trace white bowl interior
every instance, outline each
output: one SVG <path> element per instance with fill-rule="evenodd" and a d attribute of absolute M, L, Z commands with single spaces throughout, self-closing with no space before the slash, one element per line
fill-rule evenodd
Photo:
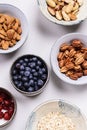
<path fill-rule="evenodd" d="M 70 33 L 72 34 L 67 34 L 61 37 L 61 38 L 57 40 L 55 44 L 53 45 L 51 53 L 51 62 L 52 68 L 55 73 L 59 78 L 68 83 L 74 84 L 77 85 L 87 84 L 87 76 L 83 76 L 80 78 L 77 79 L 79 80 L 73 80 L 68 77 L 64 74 L 60 72 L 60 69 L 58 65 L 57 56 L 58 55 L 61 44 L 65 43 L 69 43 L 70 41 L 74 39 L 78 39 L 82 41 L 87 48 L 87 35 L 82 34 L 78 33 Z"/>
<path fill-rule="evenodd" d="M 78 14 L 78 16 L 77 20 L 68 22 L 69 21 L 63 21 L 65 20 L 60 21 L 55 18 L 56 17 L 51 16 L 47 10 L 47 7 L 46 0 L 37 0 L 38 2 L 38 4 L 42 13 L 43 13 L 45 17 L 49 19 L 51 21 L 57 24 L 66 25 L 74 25 L 79 23 L 85 19 L 86 17 L 87 19 L 87 12 L 86 14 L 87 6 L 87 0 L 84 0 L 84 4 L 82 5 Z"/>
<path fill-rule="evenodd" d="M 28 23 L 26 18 L 24 14 L 21 10 L 16 7 L 12 5 L 6 4 L 0 4 L 0 13 L 2 13 L 10 15 L 15 17 L 19 19 L 21 22 L 22 31 L 21 40 L 16 43 L 16 45 L 8 49 L 9 50 L 4 50 L 0 49 L 0 53 L 7 53 L 12 52 L 16 50 L 22 46 L 26 39 L 28 34 Z"/>
<path fill-rule="evenodd" d="M 81 112 L 80 109 L 75 106 L 69 104 L 64 102 L 65 101 L 59 100 L 60 101 L 54 100 L 56 101 L 50 101 L 43 104 L 36 108 L 29 117 L 27 123 L 26 130 L 37 130 L 37 124 L 38 122 L 41 118 L 42 117 L 49 113 L 50 112 L 60 112 L 60 113 L 65 115 L 71 118 L 76 127 L 77 130 L 87 130 L 87 123 L 86 119 Z"/>

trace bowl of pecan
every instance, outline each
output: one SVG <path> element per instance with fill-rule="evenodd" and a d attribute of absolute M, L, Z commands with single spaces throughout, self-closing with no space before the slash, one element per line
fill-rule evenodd
<path fill-rule="evenodd" d="M 71 34 L 67 34 L 58 39 L 56 43 L 53 45 L 51 53 L 51 62 L 52 68 L 55 74 L 62 80 L 66 82 L 71 84 L 78 85 L 87 84 L 87 79 L 86 81 L 87 77 L 87 35 L 86 35 L 79 33 L 69 33 Z"/>
<path fill-rule="evenodd" d="M 20 48 L 24 43 L 27 37 L 28 33 L 28 23 L 26 17 L 22 11 L 16 7 L 12 5 L 6 4 L 0 4 L 0 53 L 3 54 L 9 53 L 14 51 Z"/>
<path fill-rule="evenodd" d="M 38 0 L 38 4 L 41 11 L 46 18 L 52 22 L 57 24 L 70 26 L 71 25 L 75 25 L 79 23 L 85 19 L 87 18 L 87 14 L 85 13 L 87 8 L 87 0 Z"/>

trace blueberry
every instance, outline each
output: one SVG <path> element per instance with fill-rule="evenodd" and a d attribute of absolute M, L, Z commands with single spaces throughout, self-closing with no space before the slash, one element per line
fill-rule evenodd
<path fill-rule="evenodd" d="M 31 68 L 33 68 L 37 65 L 33 62 L 31 62 L 30 65 Z"/>
<path fill-rule="evenodd" d="M 37 71 L 34 69 L 31 70 L 32 74 L 33 73 Z"/>
<path fill-rule="evenodd" d="M 38 77 L 38 73 L 36 72 L 32 74 L 34 75 L 32 76 L 34 76 Z"/>
<path fill-rule="evenodd" d="M 17 86 L 19 89 L 22 88 L 22 82 L 20 82 L 22 81 L 18 82 Z"/>
<path fill-rule="evenodd" d="M 25 67 L 26 72 L 27 71 L 31 71 L 31 68 L 29 67 Z"/>
<path fill-rule="evenodd" d="M 36 86 L 34 88 L 35 91 L 39 90 L 39 88 L 40 87 Z"/>
<path fill-rule="evenodd" d="M 14 69 L 13 71 L 12 71 L 13 76 L 14 75 L 18 72 Z"/>
<path fill-rule="evenodd" d="M 45 73 L 46 73 L 46 68 L 42 68 L 42 72 Z"/>
<path fill-rule="evenodd" d="M 26 66 L 27 66 L 27 62 L 26 64 L 25 62 L 21 65 Z"/>
<path fill-rule="evenodd" d="M 20 75 L 24 76 L 22 75 L 24 75 L 24 71 L 20 71 Z"/>
<path fill-rule="evenodd" d="M 33 79 L 32 78 L 29 82 L 29 86 L 34 86 L 35 84 Z"/>
<path fill-rule="evenodd" d="M 24 70 L 25 69 L 24 65 L 21 65 L 20 68 L 20 70 Z"/>
<path fill-rule="evenodd" d="M 18 80 L 21 80 L 22 76 L 20 75 L 18 75 Z"/>
<path fill-rule="evenodd" d="M 34 91 L 34 87 L 29 86 L 31 87 L 28 88 L 28 92 L 33 92 Z"/>
<path fill-rule="evenodd" d="M 24 74 L 27 78 L 30 74 L 30 71 L 25 71 Z"/>
<path fill-rule="evenodd" d="M 15 65 L 18 70 L 20 67 L 20 63 L 16 63 L 16 65 Z"/>
<path fill-rule="evenodd" d="M 41 61 L 38 60 L 37 63 L 38 66 L 41 66 L 42 65 Z"/>
<path fill-rule="evenodd" d="M 29 79 L 33 79 L 33 75 L 31 73 L 29 76 Z"/>
<path fill-rule="evenodd" d="M 39 69 L 38 73 L 41 77 L 43 75 L 43 71 L 40 69 Z"/>
<path fill-rule="evenodd" d="M 42 87 L 44 83 L 43 80 L 39 79 L 37 83 L 37 85 L 41 87 L 41 85 Z"/>
<path fill-rule="evenodd" d="M 19 83 L 17 80 L 13 83 L 16 85 L 20 84 Z"/>
<path fill-rule="evenodd" d="M 40 68 L 39 66 L 36 66 L 36 67 L 37 72 Z"/>
<path fill-rule="evenodd" d="M 35 61 L 37 61 L 37 57 L 33 57 L 32 60 L 33 61 L 37 62 Z"/>
<path fill-rule="evenodd" d="M 44 73 L 41 77 L 42 80 L 46 80 L 47 79 L 47 75 L 45 74 Z"/>
<path fill-rule="evenodd" d="M 19 77 L 15 75 L 14 77 L 13 75 L 13 80 L 17 80 L 18 78 Z"/>
<path fill-rule="evenodd" d="M 21 60 L 19 60 L 19 63 L 22 64 L 24 62 L 21 58 Z"/>
<path fill-rule="evenodd" d="M 35 80 L 33 81 L 37 81 L 37 77 L 32 78 Z"/>
<path fill-rule="evenodd" d="M 31 63 L 33 61 L 31 57 L 29 60 Z"/>
<path fill-rule="evenodd" d="M 29 84 L 30 83 L 26 82 L 24 84 L 25 89 L 28 89 L 29 88 Z"/>
<path fill-rule="evenodd" d="M 23 82 L 28 81 L 28 78 L 24 76 L 22 77 L 22 81 L 25 81 Z"/>
<path fill-rule="evenodd" d="M 24 61 L 27 62 L 28 62 L 28 58 L 24 58 Z"/>

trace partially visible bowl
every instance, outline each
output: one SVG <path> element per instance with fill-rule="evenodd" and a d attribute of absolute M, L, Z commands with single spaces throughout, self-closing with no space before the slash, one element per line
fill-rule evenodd
<path fill-rule="evenodd" d="M 39 7 L 43 15 L 49 20 L 54 23 L 61 25 L 69 26 L 78 24 L 83 21 L 87 18 L 87 14 L 85 13 L 87 8 L 87 0 L 84 0 L 84 2 L 82 6 L 80 8 L 79 15 L 78 13 L 78 18 L 76 20 L 72 21 L 67 21 L 61 20 L 61 21 L 56 19 L 56 18 L 50 15 L 47 9 L 47 7 L 46 0 L 37 0 L 38 4 Z"/>
<path fill-rule="evenodd" d="M 74 105 L 73 105 L 62 100 L 50 100 L 52 101 L 48 101 L 44 103 L 43 103 L 34 109 L 32 113 L 30 115 L 27 122 L 26 126 L 26 130 L 37 130 L 37 125 L 38 123 L 42 118 L 43 117 L 49 113 L 52 112 L 57 112 L 61 115 L 62 114 L 67 117 L 68 117 L 72 120 L 75 125 L 75 128 L 78 130 L 86 130 L 87 128 L 87 122 L 86 118 L 82 113 L 79 108 Z M 46 122 L 46 123 L 50 124 L 47 122 Z M 51 123 L 53 123 L 52 121 Z M 44 125 L 43 123 L 42 125 Z"/>
<path fill-rule="evenodd" d="M 15 89 L 21 93 L 27 96 L 34 96 L 40 94 L 44 90 L 49 79 L 49 72 L 48 67 L 46 63 L 43 59 L 38 56 L 27 54 L 29 55 L 24 55 L 18 58 L 17 59 L 12 65 L 10 72 L 10 75 L 11 81 Z"/>
<path fill-rule="evenodd" d="M 81 40 L 82 44 L 83 42 L 84 44 L 87 48 L 87 35 L 79 33 L 69 33 L 71 34 L 67 34 L 58 39 L 54 45 L 53 46 L 51 52 L 51 65 L 54 72 L 59 78 L 65 82 L 76 85 L 82 85 L 87 84 L 87 79 L 86 81 L 87 77 L 87 76 L 83 76 L 77 79 L 78 80 L 73 80 L 68 77 L 64 74 L 60 72 L 60 70 L 57 59 L 57 56 L 59 52 L 60 46 L 64 43 L 68 43 L 72 40 L 77 39 Z"/>
<path fill-rule="evenodd" d="M 28 22 L 24 13 L 18 8 L 12 5 L 8 4 L 0 4 L 0 13 L 7 14 L 19 19 L 20 20 L 22 29 L 21 40 L 16 43 L 16 45 L 13 45 L 15 46 L 9 48 L 8 50 L 4 50 L 0 49 L 0 54 L 5 54 L 16 51 L 18 49 L 23 45 L 28 35 L 28 29 L 29 27 Z"/>
<path fill-rule="evenodd" d="M 4 88 L 0 87 L 0 128 L 4 128 L 3 127 L 8 125 L 13 119 L 15 115 L 17 110 L 17 106 L 16 101 L 14 97 L 9 91 Z M 4 113 L 3 117 L 1 113 L 2 112 Z M 6 116 L 5 114 L 6 112 Z"/>

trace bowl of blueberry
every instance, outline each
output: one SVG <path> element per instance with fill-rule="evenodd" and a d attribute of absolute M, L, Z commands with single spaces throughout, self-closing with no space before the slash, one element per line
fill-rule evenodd
<path fill-rule="evenodd" d="M 20 57 L 13 63 L 11 67 L 10 72 L 11 81 L 16 90 L 17 90 L 23 94 L 27 96 L 34 96 L 41 93 L 44 89 L 45 88 L 48 81 L 49 77 L 48 67 L 44 60 L 38 56 L 27 54 L 29 55 L 24 55 Z"/>

